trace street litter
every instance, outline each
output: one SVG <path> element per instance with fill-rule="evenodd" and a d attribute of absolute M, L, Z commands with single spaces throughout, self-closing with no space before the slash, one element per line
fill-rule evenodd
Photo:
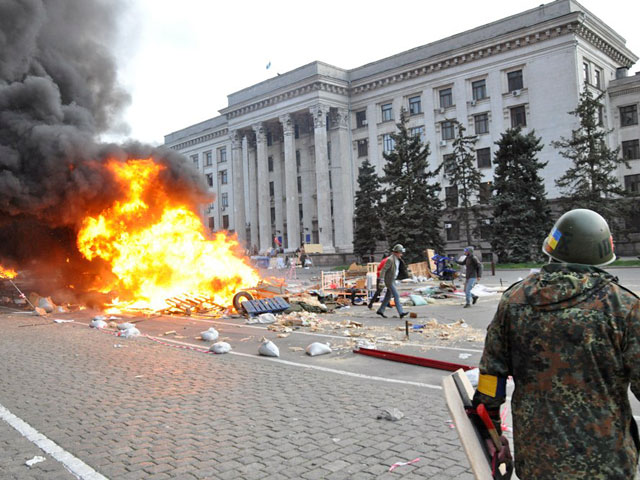
<path fill-rule="evenodd" d="M 35 456 L 29 460 L 26 461 L 25 464 L 30 467 L 35 464 L 42 462 L 46 460 L 46 458 L 41 456 Z"/>
<path fill-rule="evenodd" d="M 211 346 L 209 350 L 217 354 L 223 354 L 227 353 L 231 351 L 231 347 L 229 343 L 220 341 L 220 342 L 215 343 Z"/>
<path fill-rule="evenodd" d="M 397 421 L 404 417 L 404 413 L 396 408 L 385 408 L 378 414 L 377 419 L 383 419 L 391 421 Z"/>
<path fill-rule="evenodd" d="M 311 356 L 315 356 L 325 354 L 331 353 L 332 350 L 329 344 L 325 344 L 318 342 L 314 342 L 306 347 L 306 353 Z"/>
<path fill-rule="evenodd" d="M 215 341 L 219 338 L 219 333 L 214 327 L 210 327 L 209 329 L 203 332 L 201 332 L 201 337 L 203 341 Z"/>
<path fill-rule="evenodd" d="M 258 316 L 248 318 L 246 321 L 247 324 L 269 324 L 274 323 L 276 322 L 276 318 L 274 314 L 270 313 L 263 313 L 265 314 L 256 315 Z"/>
<path fill-rule="evenodd" d="M 389 468 L 389 472 L 391 472 L 397 468 L 401 466 L 411 465 L 420 461 L 420 458 L 416 458 L 416 459 L 406 462 L 397 462 L 390 466 L 392 467 Z"/>
<path fill-rule="evenodd" d="M 103 317 L 94 317 L 91 321 L 89 325 L 91 328 L 95 328 L 100 329 L 107 327 L 107 324 Z"/>
<path fill-rule="evenodd" d="M 135 326 L 134 324 L 129 322 L 125 322 L 125 323 L 118 324 L 117 327 L 118 330 L 128 330 L 126 329 L 134 328 Z"/>
<path fill-rule="evenodd" d="M 259 354 L 264 356 L 275 357 L 279 357 L 279 349 L 272 341 L 266 340 L 261 345 L 259 348 Z"/>
<path fill-rule="evenodd" d="M 133 325 L 129 328 L 124 329 L 119 331 L 117 335 L 123 338 L 132 338 L 140 335 L 140 331 L 134 326 Z"/>
<path fill-rule="evenodd" d="M 70 323 L 75 321 L 73 320 L 56 319 L 55 319 L 52 320 L 56 323 Z"/>
<path fill-rule="evenodd" d="M 459 358 L 464 359 L 466 359 L 472 356 L 472 354 L 468 353 L 460 353 L 459 356 Z"/>

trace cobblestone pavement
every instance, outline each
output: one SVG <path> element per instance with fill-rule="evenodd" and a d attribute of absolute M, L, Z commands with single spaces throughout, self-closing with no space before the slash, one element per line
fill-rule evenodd
<path fill-rule="evenodd" d="M 144 338 L 125 340 L 75 324 L 52 324 L 50 319 L 0 314 L 0 404 L 67 451 L 109 479 L 267 479 L 371 479 L 400 478 L 473 479 L 455 430 L 449 428 L 449 415 L 439 390 L 345 376 L 237 355 L 211 355 L 164 346 Z M 0 419 L 0 477 L 26 479 L 74 479 L 62 466 Z M 381 407 L 397 408 L 406 415 L 397 422 L 376 419 Z M 387 472 L 393 463 L 409 461 L 419 457 L 419 462 Z M 38 454 L 47 459 L 28 468 L 24 462 Z"/>

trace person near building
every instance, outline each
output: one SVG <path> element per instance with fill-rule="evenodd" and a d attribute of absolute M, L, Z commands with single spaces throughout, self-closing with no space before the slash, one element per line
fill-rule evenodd
<path fill-rule="evenodd" d="M 388 255 L 385 256 L 378 265 L 376 271 L 376 288 L 374 294 L 368 304 L 368 308 L 372 309 L 374 303 L 378 301 L 381 293 L 384 288 L 384 282 L 380 275 L 381 270 L 384 266 L 388 258 Z"/>
<path fill-rule="evenodd" d="M 465 296 L 465 303 L 464 308 L 467 308 L 476 303 L 478 299 L 478 296 L 472 294 L 472 290 L 479 278 L 481 278 L 482 272 L 482 265 L 478 258 L 474 254 L 474 250 L 472 246 L 469 246 L 464 249 L 463 254 L 457 261 L 458 264 L 465 266 L 465 284 L 464 288 Z"/>
<path fill-rule="evenodd" d="M 395 286 L 395 281 L 408 278 L 408 270 L 402 258 L 405 248 L 400 244 L 396 244 L 392 249 L 391 255 L 386 258 L 385 264 L 380 271 L 380 278 L 382 278 L 387 289 L 386 293 L 379 308 L 376 313 L 382 317 L 387 318 L 384 312 L 390 301 L 393 295 L 396 308 L 401 319 L 409 313 L 403 311 L 398 292 Z"/>
<path fill-rule="evenodd" d="M 599 268 L 615 260 L 613 241 L 607 222 L 595 211 L 575 208 L 560 217 L 543 243 L 543 251 L 549 258 L 550 263 L 509 288 L 503 295 L 487 332 L 474 405 L 485 404 L 500 433 L 500 405 L 505 401 L 507 377 L 512 376 L 515 387 L 511 402 L 513 420 L 515 471 L 519 479 L 633 479 L 636 475 L 640 444 L 637 426 L 632 413 L 628 396 L 629 386 L 636 398 L 640 398 L 640 298 L 619 284 L 616 277 Z"/>

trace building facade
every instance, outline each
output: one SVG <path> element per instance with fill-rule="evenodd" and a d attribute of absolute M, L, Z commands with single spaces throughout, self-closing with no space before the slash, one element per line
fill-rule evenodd
<path fill-rule="evenodd" d="M 477 135 L 476 156 L 484 181 L 484 191 L 489 193 L 494 171 L 492 160 L 496 142 L 507 128 L 521 126 L 525 132 L 535 130 L 545 145 L 538 158 L 548 163 L 542 173 L 549 198 L 559 197 L 555 182 L 570 165 L 551 145 L 551 141 L 570 136 L 578 120 L 568 113 L 576 107 L 582 88 L 601 94 L 605 107 L 601 117 L 606 128 L 614 128 L 609 140 L 613 148 L 620 146 L 631 167 L 619 171 L 619 180 L 633 190 L 640 182 L 638 107 L 640 96 L 638 75 L 627 77 L 626 72 L 639 58 L 626 48 L 624 39 L 574 0 L 559 0 L 502 20 L 350 70 L 314 62 L 229 95 L 228 104 L 217 117 L 165 136 L 165 144 L 187 156 L 203 173 L 217 198 L 203 213 L 210 228 L 234 230 L 245 245 L 267 251 L 277 238 L 287 250 L 295 250 L 302 243 L 321 243 L 325 252 L 352 252 L 354 197 L 359 167 L 366 158 L 382 173 L 383 152 L 394 149 L 392 136 L 402 108 L 408 112 L 410 130 L 431 145 L 430 166 L 435 168 L 452 150 L 456 121 L 465 125 L 468 134 Z M 444 211 L 442 226 L 449 253 L 461 249 L 464 235 L 450 211 Z M 442 196 L 451 206 L 456 201 L 456 188 L 441 177 Z M 489 252 L 488 242 L 480 242 L 485 254 Z M 488 201 L 481 191 L 477 202 Z"/>

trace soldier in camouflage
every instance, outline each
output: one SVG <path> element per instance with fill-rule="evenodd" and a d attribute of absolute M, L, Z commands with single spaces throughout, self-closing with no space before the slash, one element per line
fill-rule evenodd
<path fill-rule="evenodd" d="M 566 213 L 558 220 L 543 245 L 543 251 L 552 260 L 539 271 L 510 287 L 504 294 L 488 330 L 480 366 L 480 377 L 473 403 L 484 403 L 500 431 L 499 407 L 505 401 L 507 376 L 512 376 L 515 384 L 512 401 L 515 467 L 519 479 L 633 479 L 636 473 L 639 447 L 638 430 L 631 411 L 628 396 L 629 385 L 636 398 L 640 398 L 640 299 L 617 283 L 617 278 L 598 268 L 615 260 L 609 226 L 601 216 L 591 210 L 577 209 Z"/>

